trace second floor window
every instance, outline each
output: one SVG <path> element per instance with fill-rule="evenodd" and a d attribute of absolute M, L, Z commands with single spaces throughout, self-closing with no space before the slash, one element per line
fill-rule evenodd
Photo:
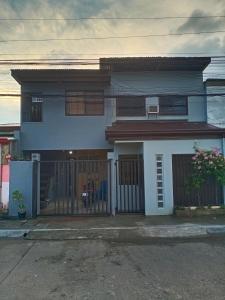
<path fill-rule="evenodd" d="M 31 120 L 29 121 L 34 122 L 41 122 L 42 120 L 42 102 L 32 102 L 31 109 Z"/>
<path fill-rule="evenodd" d="M 159 97 L 159 114 L 162 115 L 187 115 L 188 113 L 188 100 L 186 96 L 169 95 L 167 96 L 163 96 Z"/>
<path fill-rule="evenodd" d="M 24 95 L 22 99 L 22 122 L 42 122 L 42 100 L 41 96 L 37 95 L 33 96 L 28 96 Z"/>
<path fill-rule="evenodd" d="M 116 101 L 116 112 L 117 116 L 129 116 L 127 117 L 136 116 L 145 116 L 146 112 L 145 103 L 145 98 L 136 96 L 130 97 L 122 96 L 124 97 L 118 97 Z"/>
<path fill-rule="evenodd" d="M 70 116 L 75 115 L 103 115 L 104 113 L 104 95 L 102 91 L 93 91 L 95 92 L 87 91 L 80 91 L 72 92 L 72 91 L 66 93 L 66 101 L 65 105 L 66 115 Z"/>

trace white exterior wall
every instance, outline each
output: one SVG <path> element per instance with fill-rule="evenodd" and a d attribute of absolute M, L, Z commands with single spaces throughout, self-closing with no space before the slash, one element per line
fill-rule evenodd
<path fill-rule="evenodd" d="M 154 140 L 150 141 L 143 141 L 144 170 L 145 190 L 145 215 L 165 215 L 172 214 L 174 206 L 173 201 L 173 183 L 172 160 L 172 154 L 194 154 L 194 150 L 193 147 L 195 144 L 199 147 L 205 149 L 210 149 L 214 147 L 219 147 L 222 152 L 223 145 L 223 141 L 220 139 L 205 139 L 197 140 L 191 139 L 193 140 L 164 140 L 158 141 Z M 156 154 L 163 154 L 163 169 L 164 177 L 163 175 L 164 187 L 164 208 L 158 208 L 157 201 L 156 173 Z"/>
<path fill-rule="evenodd" d="M 137 143 L 132 142 L 128 143 L 124 142 L 120 143 L 115 143 L 114 146 L 115 159 L 118 159 L 118 156 L 121 155 L 128 155 L 139 154 L 143 154 L 143 142 L 135 142 Z"/>

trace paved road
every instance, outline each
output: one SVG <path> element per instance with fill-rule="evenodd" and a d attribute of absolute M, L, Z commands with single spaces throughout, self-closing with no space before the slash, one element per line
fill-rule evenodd
<path fill-rule="evenodd" d="M 0 300 L 8 299 L 12 300 L 29 299 L 33 300 L 40 299 L 126 299 L 138 300 L 145 299 L 195 299 L 213 300 L 225 299 L 225 238 L 218 238 L 187 240 L 149 240 L 144 242 L 136 241 L 128 243 L 98 240 L 44 241 L 14 240 L 0 240 Z"/>

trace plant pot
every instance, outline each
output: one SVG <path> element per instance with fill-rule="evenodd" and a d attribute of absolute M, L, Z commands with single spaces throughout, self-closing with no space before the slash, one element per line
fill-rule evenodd
<path fill-rule="evenodd" d="M 26 211 L 22 212 L 18 212 L 18 218 L 21 219 L 25 219 L 26 217 Z"/>

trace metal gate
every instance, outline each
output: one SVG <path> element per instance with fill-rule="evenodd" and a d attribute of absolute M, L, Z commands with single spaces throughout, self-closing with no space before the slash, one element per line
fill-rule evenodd
<path fill-rule="evenodd" d="M 145 204 L 144 195 L 144 182 L 143 163 L 143 159 L 120 159 L 116 161 L 116 212 L 121 213 L 144 213 L 145 207 L 144 202 Z"/>
<path fill-rule="evenodd" d="M 111 165 L 109 160 L 72 160 L 68 161 L 40 161 L 40 215 L 82 215 L 103 214 L 111 214 Z"/>
<path fill-rule="evenodd" d="M 223 205 L 223 191 L 222 187 L 217 184 L 214 178 L 209 178 L 199 191 L 194 190 L 190 192 L 187 188 L 187 183 L 192 173 L 192 159 L 191 159 L 193 155 L 173 155 L 172 159 L 173 167 L 173 184 L 174 202 L 174 206 L 196 206 L 219 205 Z"/>

